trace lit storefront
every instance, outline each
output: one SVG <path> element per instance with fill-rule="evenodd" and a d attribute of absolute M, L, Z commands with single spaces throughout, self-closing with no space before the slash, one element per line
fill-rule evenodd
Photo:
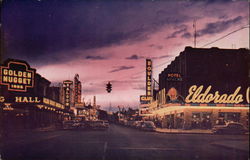
<path fill-rule="evenodd" d="M 249 110 L 249 105 L 209 105 L 205 104 L 195 105 L 187 104 L 183 105 L 179 104 L 166 104 L 158 108 L 150 110 L 150 114 L 144 118 L 155 121 L 156 119 L 160 119 L 162 123 L 162 127 L 165 128 L 191 129 L 209 129 L 213 126 L 217 124 L 224 124 L 228 122 L 237 122 L 241 123 L 246 126 L 248 126 Z"/>
<path fill-rule="evenodd" d="M 195 129 L 209 129 L 217 124 L 224 124 L 228 122 L 238 122 L 243 124 L 244 126 L 249 127 L 250 81 L 250 57 L 249 50 L 245 49 L 225 49 L 213 48 L 207 49 L 186 47 L 184 51 L 161 72 L 159 76 L 159 90 L 145 109 L 141 103 L 140 114 L 145 119 L 149 119 L 155 121 L 160 126 L 164 128 Z"/>
<path fill-rule="evenodd" d="M 35 69 L 30 68 L 29 64 L 27 62 L 19 60 L 8 59 L 0 68 L 0 84 L 1 88 L 0 97 L 0 109 L 2 113 L 2 118 L 1 116 L 3 130 L 29 129 L 49 126 L 54 124 L 59 123 L 66 117 L 70 116 L 71 113 L 67 110 L 63 104 L 59 102 L 59 99 L 52 98 L 50 88 L 50 82 L 46 79 L 37 74 Z"/>

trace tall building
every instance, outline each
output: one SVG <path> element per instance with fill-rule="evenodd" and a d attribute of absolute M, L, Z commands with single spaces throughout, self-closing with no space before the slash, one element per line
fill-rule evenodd
<path fill-rule="evenodd" d="M 93 108 L 96 108 L 96 96 L 94 96 L 93 99 Z"/>
<path fill-rule="evenodd" d="M 81 98 L 82 90 L 81 81 L 79 80 L 79 76 L 77 73 L 74 78 L 74 104 L 77 104 L 81 103 Z"/>
<path fill-rule="evenodd" d="M 58 93 L 59 91 L 57 87 L 50 87 L 51 82 L 37 73 L 35 69 L 31 68 L 27 62 L 21 60 L 7 59 L 0 67 L 0 84 L 1 88 L 0 99 L 0 112 L 4 114 L 4 116 L 2 120 L 4 125 L 3 128 L 8 127 L 14 130 L 24 128 L 31 128 L 44 127 L 49 126 L 63 120 L 64 116 L 69 114 L 68 110 L 65 110 L 64 104 L 60 103 Z"/>
<path fill-rule="evenodd" d="M 250 93 L 250 54 L 249 50 L 244 48 L 236 49 L 203 48 L 198 48 L 186 47 L 184 51 L 179 54 L 159 75 L 159 90 L 153 97 L 155 98 L 146 106 L 141 105 L 140 114 L 146 119 L 154 120 L 159 125 L 161 122 L 161 127 L 172 128 L 180 128 L 188 129 L 192 128 L 207 129 L 219 123 L 224 124 L 230 122 L 239 122 L 249 128 L 249 115 Z"/>
<path fill-rule="evenodd" d="M 219 94 L 234 93 L 237 88 L 240 87 L 239 94 L 244 94 L 249 86 L 250 82 L 250 57 L 249 50 L 245 49 L 230 49 L 208 48 L 196 48 L 186 47 L 184 51 L 171 62 L 159 75 L 159 90 L 165 89 L 166 93 L 173 86 L 178 92 L 178 94 L 185 98 L 189 93 L 190 87 L 194 85 L 198 87 L 203 86 L 203 91 L 207 89 L 210 85 L 211 87 L 210 92 L 213 93 L 219 90 Z M 245 98 L 241 103 L 247 103 Z"/>

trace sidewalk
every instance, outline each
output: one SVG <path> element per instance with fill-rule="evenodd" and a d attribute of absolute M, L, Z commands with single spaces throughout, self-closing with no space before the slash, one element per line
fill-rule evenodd
<path fill-rule="evenodd" d="M 214 142 L 210 144 L 215 146 L 222 147 L 229 149 L 233 149 L 245 152 L 249 152 L 249 142 L 247 141 L 222 141 L 218 142 Z"/>
<path fill-rule="evenodd" d="M 165 129 L 159 128 L 158 129 L 157 127 L 156 132 L 163 133 L 165 133 L 174 134 L 172 133 L 176 134 L 174 133 L 185 134 L 212 134 L 212 131 L 211 130 L 197 129 L 188 130 L 178 129 L 169 129 L 163 128 Z"/>

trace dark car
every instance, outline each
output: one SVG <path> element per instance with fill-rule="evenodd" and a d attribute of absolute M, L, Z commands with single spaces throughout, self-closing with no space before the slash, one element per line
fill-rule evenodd
<path fill-rule="evenodd" d="M 101 121 L 99 120 L 97 121 L 89 121 L 88 124 L 89 129 L 99 130 L 103 130 L 108 129 L 108 126 L 103 122 L 105 121 Z"/>
<path fill-rule="evenodd" d="M 143 121 L 135 121 L 134 126 L 135 128 L 140 129 L 141 129 L 142 125 L 143 125 Z"/>
<path fill-rule="evenodd" d="M 76 124 L 74 120 L 66 120 L 68 121 L 63 121 L 63 129 L 67 130 L 68 129 L 75 129 L 76 128 Z"/>
<path fill-rule="evenodd" d="M 236 122 L 232 123 L 229 123 L 225 125 L 217 125 L 212 128 L 212 132 L 215 134 L 244 134 L 248 131 L 247 130 L 241 123 L 237 123 Z"/>
<path fill-rule="evenodd" d="M 147 131 L 155 131 L 156 129 L 156 128 L 155 124 L 151 121 L 144 121 L 141 127 L 142 130 Z"/>

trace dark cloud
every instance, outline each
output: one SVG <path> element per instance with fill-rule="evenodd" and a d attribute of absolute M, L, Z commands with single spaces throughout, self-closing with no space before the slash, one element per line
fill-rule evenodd
<path fill-rule="evenodd" d="M 180 36 L 183 38 L 187 38 L 188 39 L 193 35 L 191 33 L 187 32 L 184 33 Z"/>
<path fill-rule="evenodd" d="M 137 54 L 134 54 L 130 56 L 125 58 L 125 59 L 132 60 L 136 60 L 141 59 L 146 57 L 135 55 Z"/>
<path fill-rule="evenodd" d="M 172 56 L 167 55 L 163 55 L 165 56 L 160 56 L 156 58 L 159 59 L 168 58 Z"/>
<path fill-rule="evenodd" d="M 145 82 L 145 80 L 137 80 L 134 79 L 130 80 L 112 80 L 109 82 L 114 83 L 138 83 Z"/>
<path fill-rule="evenodd" d="M 12 1 L 3 1 L 2 16 L 4 35 L 4 49 L 8 57 L 29 59 L 36 62 L 46 63 L 53 62 L 53 63 L 67 61 L 71 59 L 78 58 L 76 53 L 71 51 L 79 49 L 83 50 L 92 49 L 109 46 L 114 44 L 131 43 L 134 41 L 142 41 L 148 38 L 148 35 L 157 31 L 162 27 L 169 24 L 178 24 L 189 20 L 191 18 L 177 11 L 178 4 L 170 1 L 158 1 L 152 2 L 148 1 L 129 1 L 121 0 L 116 2 L 112 1 L 90 1 L 86 0 L 80 1 L 68 1 L 64 0 L 58 1 L 26 1 L 12 0 Z M 172 7 L 167 10 L 163 10 L 163 6 Z M 173 10 L 175 13 L 173 16 Z M 162 47 L 158 47 L 160 50 Z"/>
<path fill-rule="evenodd" d="M 220 33 L 231 27 L 236 24 L 239 24 L 243 19 L 243 17 L 241 16 L 237 16 L 239 17 L 236 17 L 232 19 L 219 21 L 211 23 L 206 24 L 206 27 L 203 29 L 197 31 L 197 36 L 202 36 L 206 35 Z"/>
<path fill-rule="evenodd" d="M 107 57 L 97 56 L 86 56 L 85 59 L 94 60 L 102 60 L 109 59 Z"/>
<path fill-rule="evenodd" d="M 135 68 L 134 66 L 118 66 L 120 67 L 115 67 L 116 69 L 110 71 L 109 73 L 118 72 L 123 70 L 127 70 Z"/>
<path fill-rule="evenodd" d="M 159 49 L 159 50 L 163 49 L 163 46 L 161 45 L 160 45 L 153 44 L 149 45 L 149 47 Z"/>
<path fill-rule="evenodd" d="M 203 2 L 206 2 L 206 4 L 211 4 L 218 3 L 222 3 L 226 5 L 225 3 L 229 3 L 234 1 L 236 0 L 206 0 Z"/>
<path fill-rule="evenodd" d="M 167 36 L 167 39 L 176 38 L 177 36 L 178 35 L 182 33 L 188 32 L 187 31 L 187 26 L 186 25 L 182 25 L 178 27 L 176 27 L 177 31 L 173 32 L 171 35 Z"/>
<path fill-rule="evenodd" d="M 160 59 L 172 57 L 173 56 L 167 55 L 162 55 L 164 56 L 151 57 L 147 57 L 150 59 Z"/>

